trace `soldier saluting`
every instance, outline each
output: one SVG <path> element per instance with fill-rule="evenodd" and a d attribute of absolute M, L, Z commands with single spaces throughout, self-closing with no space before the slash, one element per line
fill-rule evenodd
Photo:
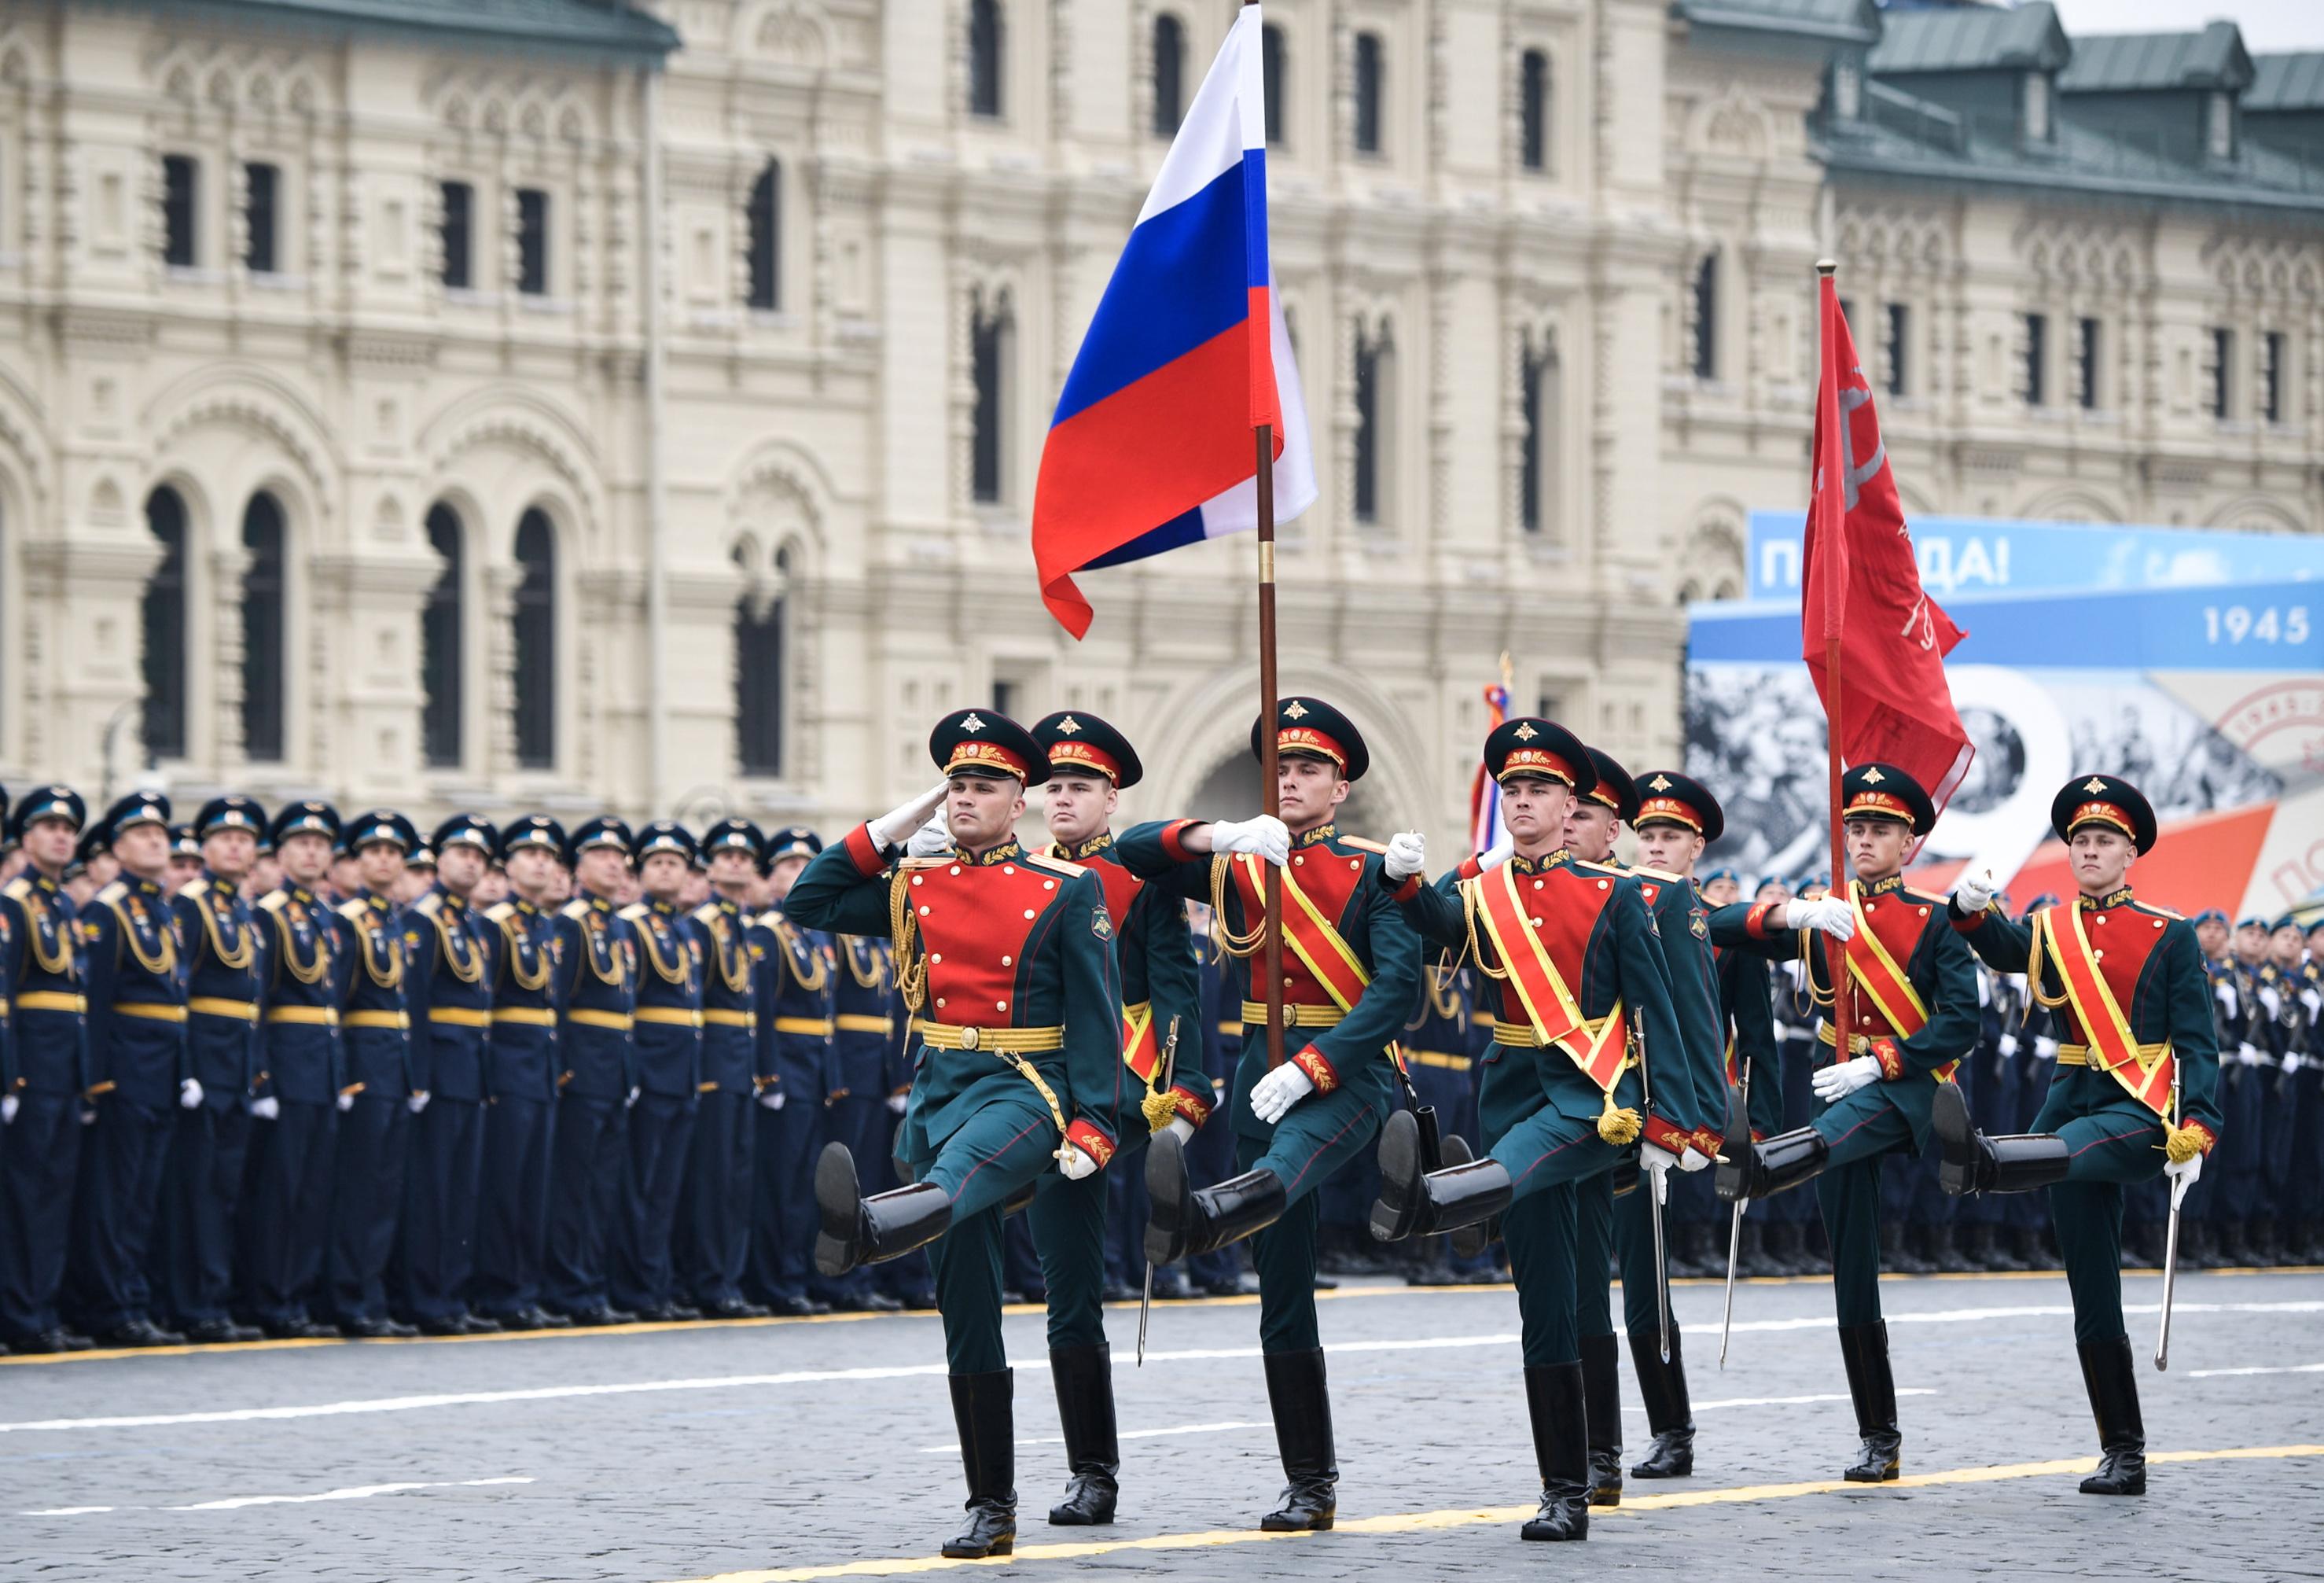
<path fill-rule="evenodd" d="M 966 709 L 940 719 L 928 743 L 945 782 L 813 857 L 788 893 L 785 911 L 799 926 L 891 938 L 905 999 L 917 1014 L 917 1070 L 895 1152 L 914 1184 L 864 1199 L 846 1145 L 827 1143 L 818 1162 L 816 1268 L 828 1278 L 930 1244 L 946 1340 L 952 1398 L 970 1494 L 968 1529 L 944 1547 L 945 1556 L 972 1559 L 1011 1553 L 1015 1533 L 1012 1378 L 1001 1341 L 1000 1278 L 1004 1206 L 1053 1165 L 1070 1179 L 1092 1175 L 1112 1158 L 1125 1088 L 1113 924 L 1099 879 L 1075 866 L 1025 852 L 1012 834 L 1028 787 L 1047 779 L 1050 761 L 1024 727 L 996 713 Z M 899 847 L 941 802 L 948 829 L 947 850 L 893 863 Z M 913 844 L 935 846 L 933 831 Z"/>
<path fill-rule="evenodd" d="M 1389 1048 L 1420 999 L 1420 943 L 1377 880 L 1384 848 L 1341 835 L 1333 813 L 1369 767 L 1369 751 L 1353 721 L 1317 698 L 1294 696 L 1252 725 L 1251 752 L 1261 757 L 1263 733 L 1275 733 L 1280 819 L 1264 815 L 1246 822 L 1176 820 L 1137 826 L 1120 843 L 1124 866 L 1179 896 L 1212 904 L 1228 952 L 1238 960 L 1244 1037 L 1231 1119 L 1240 1174 L 1207 1190 L 1193 1190 L 1180 1139 L 1166 1132 L 1150 1145 L 1146 1179 L 1152 1205 L 1144 1251 L 1157 1267 L 1252 1236 L 1260 1287 L 1260 1337 L 1270 1407 L 1288 1486 L 1280 1507 L 1261 1519 L 1265 1531 L 1328 1530 L 1335 1521 L 1337 1470 L 1324 1364 L 1314 1303 L 1318 1217 L 1313 1193 L 1369 1146 L 1396 1103 L 1397 1078 Z M 1262 949 L 1268 866 L 1281 869 L 1286 1060 L 1268 1069 L 1266 1006 L 1253 996 L 1251 959 Z"/>
<path fill-rule="evenodd" d="M 1948 1193 L 2017 1192 L 2046 1186 L 2074 1306 L 2077 1348 L 2103 1452 L 2098 1469 L 2079 1486 L 2083 1494 L 2136 1495 L 2145 1493 L 2144 1427 L 2121 1302 L 2120 1262 L 2124 1188 L 2164 1176 L 2191 1187 L 2222 1133 L 2216 1031 L 2202 952 L 2192 927 L 2176 914 L 2135 900 L 2129 882 L 2133 865 L 2157 842 L 2152 805 L 2134 786 L 2114 776 L 2090 775 L 2068 783 L 2052 801 L 2052 827 L 2067 845 L 2080 894 L 2014 922 L 1994 903 L 1997 888 L 1988 874 L 1962 880 L 1947 907 L 1953 926 L 1997 971 L 2024 969 L 2029 996 L 2061 1019 L 2056 1075 L 2030 1135 L 1990 1137 L 1972 1129 L 1965 1104 L 1950 1084 L 1933 1097 L 1934 1125 L 1942 1151 L 1941 1182 Z"/>

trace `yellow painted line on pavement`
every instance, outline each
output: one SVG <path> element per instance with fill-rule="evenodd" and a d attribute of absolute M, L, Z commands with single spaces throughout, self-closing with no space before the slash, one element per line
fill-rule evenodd
<path fill-rule="evenodd" d="M 1168 1551 L 1286 1541 L 1330 1541 L 1330 1534 L 1263 1532 L 1256 1530 L 1214 1530 L 1122 1540 L 1019 1545 L 1011 1556 L 964 1560 L 936 1556 L 868 1560 L 824 1565 L 723 1573 L 685 1583 L 803 1583 L 824 1578 L 898 1577 L 975 1567 L 1078 1560 L 1141 1551 Z M 2031 1477 L 2086 1475 L 2096 1468 L 2095 1457 L 1952 1469 L 1904 1477 L 1883 1486 L 1831 1480 L 1717 1488 L 1626 1497 L 1618 1508 L 1592 1510 L 1593 1522 L 1644 1511 L 1790 1499 L 1816 1495 L 1854 1493 L 1874 1498 L 1884 1490 L 1990 1483 Z M 1536 1514 L 1535 1504 L 1386 1514 L 1338 1521 L 1335 1534 L 1397 1534 L 1522 1523 Z M 2324 1457 L 2324 1444 L 2149 1452 L 2149 1465 L 2228 1460 L 2262 1460 Z"/>

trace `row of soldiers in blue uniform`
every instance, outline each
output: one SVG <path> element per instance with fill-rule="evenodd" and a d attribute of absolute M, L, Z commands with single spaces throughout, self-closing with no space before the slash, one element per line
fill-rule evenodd
<path fill-rule="evenodd" d="M 51 785 L 6 808 L 5 884 L 0 884 L 0 1345 L 22 1353 L 275 1338 L 371 1337 L 929 1305 L 924 1261 L 832 1281 L 813 1271 L 813 1160 L 828 1140 L 884 1163 L 908 1078 L 887 944 L 793 927 L 780 911 L 790 881 L 820 846 L 813 834 L 724 819 L 697 840 L 678 824 L 594 819 L 569 833 L 538 814 L 499 828 L 472 814 L 447 819 L 424 845 L 401 814 L 376 810 L 347 821 L 315 801 L 266 813 L 247 797 L 217 797 L 173 838 L 168 798 L 133 792 L 93 822 L 76 792 Z M 281 883 L 252 895 L 262 853 Z"/>

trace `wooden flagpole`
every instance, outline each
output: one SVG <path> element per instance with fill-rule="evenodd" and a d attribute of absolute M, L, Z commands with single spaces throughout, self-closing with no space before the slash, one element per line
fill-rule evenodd
<path fill-rule="evenodd" d="M 1277 720 L 1278 702 L 1277 656 L 1276 552 L 1273 478 L 1273 424 L 1255 425 L 1256 468 L 1255 474 L 1259 576 L 1257 593 L 1261 702 L 1260 760 L 1264 812 L 1280 818 Z M 1267 1011 L 1268 1069 L 1274 1070 L 1284 1062 L 1281 911 L 1281 870 L 1269 865 L 1266 875 L 1264 936 L 1261 960 L 1265 982 L 1264 1004 Z M 1252 325 L 1248 334 L 1270 334 L 1269 325 Z M 1246 5 L 1257 5 L 1259 0 L 1243 0 Z"/>

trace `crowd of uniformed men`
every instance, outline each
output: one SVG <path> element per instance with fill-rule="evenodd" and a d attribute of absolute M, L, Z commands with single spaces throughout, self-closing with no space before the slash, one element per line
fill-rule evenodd
<path fill-rule="evenodd" d="M 1000 1296 L 1044 1297 L 1072 1480 L 1056 1522 L 1110 1521 L 1116 1450 L 1100 1301 L 1131 1296 L 1141 1255 L 1160 1266 L 1159 1297 L 1244 1291 L 1247 1246 L 1258 1273 L 1269 1394 L 1290 1487 L 1270 1527 L 1328 1526 L 1336 1477 L 1312 1290 L 1335 1274 L 1392 1271 L 1434 1282 L 1504 1279 L 1514 1261 L 1520 1293 L 1577 1290 L 1527 1315 L 1526 1388 L 1545 1476 L 1536 1538 L 1581 1538 L 1582 1503 L 1619 1498 L 1613 1323 L 1590 1272 L 1615 1261 L 1655 1443 L 1639 1477 L 1682 1476 L 1693 1435 L 1674 1334 L 1655 1352 L 1636 1162 L 1665 1201 L 1675 1274 L 1831 1270 L 1864 1449 L 1851 1478 L 1896 1477 L 1896 1430 L 1874 1281 L 1895 1272 L 2066 1269 L 2107 1460 L 2093 1493 L 2144 1487 L 2119 1338 L 2120 1263 L 2151 1266 L 2159 1256 L 2169 1190 L 2157 1161 L 2067 1152 L 2126 1093 L 2185 1198 L 2181 1258 L 2192 1265 L 2324 1261 L 2324 926 L 2221 914 L 2134 935 L 2121 985 L 2085 928 L 2177 916 L 2132 903 L 2127 866 L 2154 843 L 2152 810 L 2107 777 L 2061 791 L 2054 823 L 2073 842 L 2082 895 L 2037 898 L 2014 917 L 1988 884 L 1904 890 L 1895 868 L 1932 815 L 1924 794 L 1886 766 L 1857 766 L 1847 782 L 1851 867 L 1843 896 L 1825 875 L 1757 888 L 1693 862 L 1720 832 L 1717 801 L 1675 771 L 1637 779 L 1548 721 L 1510 721 L 1485 746 L 1508 798 L 1510 843 L 1425 885 L 1417 836 L 1361 842 L 1332 821 L 1366 750 L 1353 724 L 1318 699 L 1286 699 L 1276 723 L 1284 819 L 1155 821 L 1115 844 L 1118 794 L 1141 773 L 1120 733 L 1094 717 L 958 712 L 938 724 L 939 787 L 825 851 L 814 832 L 540 817 L 444 820 L 222 796 L 173 825 L 169 800 L 134 792 L 93 820 L 76 792 L 48 785 L 15 801 L 0 855 L 0 1343 L 19 1351 L 563 1327 L 936 1306 L 945 1318 L 972 1529 L 949 1553 L 1006 1551 L 1015 1525 L 1009 1375 L 996 1325 Z M 1285 892 L 1287 1060 L 1265 1056 L 1253 963 L 1271 870 Z M 1835 1051 L 1831 952 L 1849 960 L 1858 1030 Z M 1019 847 L 1027 787 L 1047 783 L 1046 849 Z M 1613 862 L 1625 826 L 1639 838 L 1641 866 Z M 1662 1029 L 1650 1093 L 1641 1029 Z M 1098 1172 L 1155 1139 L 1144 1168 Z"/>

